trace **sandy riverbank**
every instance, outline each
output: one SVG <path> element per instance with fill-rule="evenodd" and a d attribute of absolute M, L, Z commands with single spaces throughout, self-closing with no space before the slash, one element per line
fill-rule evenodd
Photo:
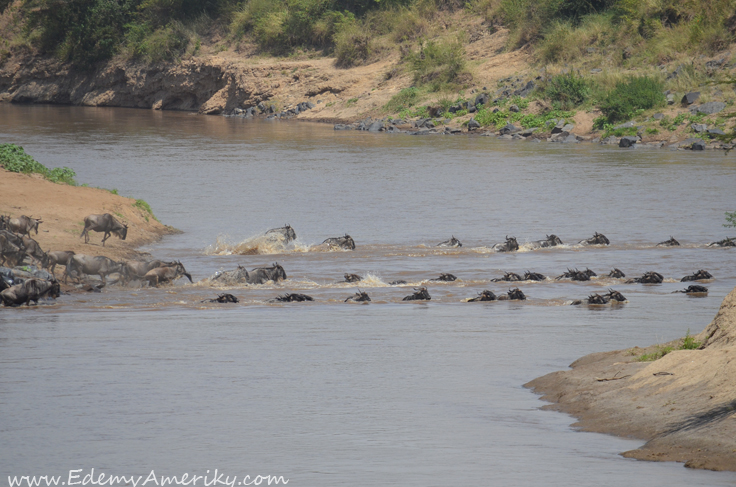
<path fill-rule="evenodd" d="M 57 250 L 67 250 L 90 255 L 104 255 L 116 260 L 142 255 L 136 248 L 160 240 L 164 235 L 175 233 L 174 229 L 159 222 L 143 209 L 133 206 L 136 200 L 113 194 L 103 189 L 56 184 L 48 181 L 38 175 L 25 175 L 0 169 L 0 214 L 15 217 L 25 215 L 43 219 L 38 235 L 31 234 L 44 251 Z M 91 232 L 89 245 L 79 236 L 84 226 L 83 221 L 88 214 L 110 213 L 129 225 L 126 241 L 122 241 L 114 236 L 108 239 L 104 248 L 101 244 L 102 233 Z"/>
<path fill-rule="evenodd" d="M 643 439 L 648 442 L 639 449 L 626 452 L 622 456 L 644 460 L 684 462 L 686 467 L 736 471 L 736 342 L 736 288 L 724 300 L 716 317 L 695 339 L 703 343 L 699 349 L 674 351 L 653 362 L 637 362 L 636 357 L 653 351 L 657 346 L 591 354 L 571 363 L 572 370 L 553 372 L 524 385 L 543 395 L 541 399 L 552 402 L 543 408 L 565 412 L 578 418 L 576 425 L 583 430 Z M 679 340 L 666 345 L 679 346 Z"/>

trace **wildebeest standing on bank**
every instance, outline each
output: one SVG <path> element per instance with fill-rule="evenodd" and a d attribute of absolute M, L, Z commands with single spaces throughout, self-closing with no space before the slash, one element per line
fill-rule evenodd
<path fill-rule="evenodd" d="M 112 215 L 108 213 L 104 214 L 97 214 L 89 215 L 84 218 L 84 229 L 80 237 L 85 236 L 85 243 L 88 243 L 89 239 L 89 230 L 100 232 L 104 232 L 102 242 L 102 246 L 105 247 L 105 241 L 113 234 L 122 240 L 126 240 L 128 226 L 120 222 Z"/>
<path fill-rule="evenodd" d="M 29 279 L 21 284 L 15 285 L 0 292 L 0 298 L 5 306 L 18 306 L 32 302 L 37 303 L 40 298 L 47 296 L 54 298 L 60 296 L 60 285 L 56 280 L 50 281 L 40 279 Z"/>
<path fill-rule="evenodd" d="M 65 268 L 68 261 L 71 256 L 75 255 L 75 252 L 71 251 L 51 251 L 46 255 L 48 255 L 47 266 L 46 267 L 51 273 L 55 278 L 55 269 L 56 265 L 63 265 Z"/>
<path fill-rule="evenodd" d="M 46 268 L 48 264 L 48 256 L 41 248 L 39 244 L 35 240 L 28 236 L 23 236 L 22 239 L 24 250 L 24 255 L 31 257 L 32 261 L 39 263 L 41 268 Z"/>
<path fill-rule="evenodd" d="M 123 262 L 116 262 L 107 257 L 101 256 L 90 256 L 82 254 L 76 254 L 71 256 L 67 262 L 67 270 L 65 276 L 65 284 L 68 277 L 79 280 L 82 274 L 93 275 L 99 275 L 104 286 L 106 283 L 106 276 L 113 273 L 123 273 Z"/>
<path fill-rule="evenodd" d="M 35 229 L 35 234 L 38 235 L 38 225 L 44 222 L 40 219 L 36 219 L 23 215 L 21 217 L 9 219 L 7 223 L 8 230 L 21 235 L 28 235 L 30 238 L 30 231 Z"/>

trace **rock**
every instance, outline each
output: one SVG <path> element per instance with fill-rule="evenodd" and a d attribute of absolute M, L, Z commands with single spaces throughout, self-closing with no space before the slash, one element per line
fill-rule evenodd
<path fill-rule="evenodd" d="M 261 113 L 265 113 L 267 110 L 267 108 L 264 102 L 261 102 L 257 104 L 257 108 L 259 109 Z"/>
<path fill-rule="evenodd" d="M 519 128 L 518 128 L 512 124 L 509 123 L 498 132 L 502 135 L 507 135 L 515 133 L 519 131 Z"/>
<path fill-rule="evenodd" d="M 602 69 L 600 68 L 594 68 L 590 70 L 591 75 L 592 74 L 596 74 L 602 72 Z"/>
<path fill-rule="evenodd" d="M 487 105 L 490 101 L 490 97 L 487 93 L 482 93 L 477 96 L 476 97 L 474 103 L 475 106 L 482 105 Z"/>
<path fill-rule="evenodd" d="M 333 128 L 335 129 L 333 130 L 352 130 L 353 127 L 349 125 L 341 124 L 335 124 Z"/>
<path fill-rule="evenodd" d="M 572 132 L 575 126 L 572 124 L 566 124 L 562 129 L 563 132 Z"/>
<path fill-rule="evenodd" d="M 676 69 L 676 70 L 671 73 L 667 76 L 667 80 L 672 79 L 677 77 L 683 73 L 683 65 L 679 65 Z"/>
<path fill-rule="evenodd" d="M 470 103 L 468 103 L 468 112 L 470 113 L 474 113 L 477 111 L 476 106 Z"/>
<path fill-rule="evenodd" d="M 536 127 L 532 128 L 528 128 L 520 132 L 519 131 L 519 135 L 524 136 L 522 137 L 527 137 L 531 135 L 539 129 Z"/>
<path fill-rule="evenodd" d="M 561 143 L 579 143 L 579 142 L 576 136 L 572 134 L 570 134 L 564 137 L 560 137 L 557 141 Z"/>
<path fill-rule="evenodd" d="M 697 112 L 709 115 L 712 114 L 718 113 L 725 109 L 727 105 L 723 102 L 708 102 L 701 105 L 697 108 Z"/>
<path fill-rule="evenodd" d="M 551 132 L 552 134 L 556 134 L 561 133 L 566 125 L 564 120 L 559 120 Z"/>
<path fill-rule="evenodd" d="M 383 123 L 379 121 L 375 121 L 377 122 L 374 122 L 369 125 L 367 130 L 370 132 L 379 132 L 383 130 Z"/>
<path fill-rule="evenodd" d="M 597 50 L 593 47 L 588 47 L 587 49 L 586 47 L 586 52 L 590 54 L 597 52 L 595 51 Z"/>
<path fill-rule="evenodd" d="M 686 94 L 682 97 L 681 104 L 683 105 L 690 105 L 694 103 L 699 97 L 700 96 L 700 92 L 690 92 Z"/>
<path fill-rule="evenodd" d="M 513 104 L 509 107 L 509 111 L 512 112 L 516 113 L 520 112 L 520 108 L 517 105 Z"/>
<path fill-rule="evenodd" d="M 473 118 L 471 118 L 468 123 L 467 128 L 468 126 L 468 130 L 473 130 L 477 129 L 481 127 L 481 124 Z"/>
<path fill-rule="evenodd" d="M 692 123 L 691 126 L 692 130 L 696 132 L 697 133 L 701 133 L 706 132 L 707 128 L 707 124 L 698 124 Z"/>
<path fill-rule="evenodd" d="M 513 94 L 517 96 L 524 97 L 528 96 L 536 87 L 534 81 L 529 80 L 523 88 L 516 90 Z"/>
<path fill-rule="evenodd" d="M 619 143 L 619 147 L 627 148 L 630 147 L 634 146 L 639 140 L 640 139 L 636 136 L 625 136 L 620 139 Z"/>
<path fill-rule="evenodd" d="M 623 129 L 632 128 L 636 126 L 635 122 L 631 121 L 624 123 L 614 127 L 614 130 Z"/>
<path fill-rule="evenodd" d="M 713 135 L 725 135 L 724 131 L 718 128 L 711 128 L 707 130 L 707 133 Z"/>
<path fill-rule="evenodd" d="M 691 150 L 705 150 L 706 146 L 705 142 L 701 140 L 697 140 L 690 145 Z"/>
<path fill-rule="evenodd" d="M 675 103 L 675 99 L 673 94 L 670 94 L 666 95 L 666 100 L 668 105 L 672 105 Z"/>
<path fill-rule="evenodd" d="M 545 126 L 548 128 L 557 124 L 559 120 L 555 119 L 551 119 L 545 122 Z"/>
<path fill-rule="evenodd" d="M 526 138 L 522 136 L 518 133 L 512 136 L 513 139 L 518 140 L 519 140 Z"/>
<path fill-rule="evenodd" d="M 311 102 L 307 102 L 306 105 L 307 109 L 312 109 L 316 106 Z"/>
<path fill-rule="evenodd" d="M 664 118 L 664 114 L 660 113 L 657 113 L 653 115 L 653 118 L 656 120 L 660 120 Z"/>
<path fill-rule="evenodd" d="M 498 138 L 501 139 L 505 139 L 509 140 L 513 139 L 513 136 L 509 134 L 503 134 Z"/>

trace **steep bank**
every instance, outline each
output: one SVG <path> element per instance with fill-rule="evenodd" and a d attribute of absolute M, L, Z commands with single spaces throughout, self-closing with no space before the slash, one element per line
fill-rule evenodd
<path fill-rule="evenodd" d="M 0 214 L 15 217 L 25 215 L 42 219 L 38 235 L 31 234 L 44 251 L 68 250 L 89 255 L 104 255 L 116 260 L 134 257 L 141 254 L 136 248 L 157 241 L 165 235 L 177 232 L 154 219 L 150 213 L 135 205 L 136 200 L 113 194 L 103 189 L 73 186 L 52 183 L 37 175 L 25 175 L 0 169 Z M 104 249 L 101 244 L 102 233 L 90 232 L 90 243 L 86 245 L 79 235 L 84 227 L 83 220 L 88 214 L 110 213 L 129 225 L 127 239 L 123 241 L 113 236 L 107 240 Z"/>
<path fill-rule="evenodd" d="M 716 470 L 736 470 L 736 383 L 733 379 L 736 375 L 736 288 L 724 300 L 716 317 L 695 339 L 702 343 L 698 350 L 676 350 L 653 362 L 637 362 L 636 357 L 654 350 L 658 346 L 591 354 L 571 363 L 572 370 L 555 372 L 524 384 L 552 403 L 543 408 L 565 412 L 578 418 L 576 425 L 583 430 L 639 438 L 648 442 L 639 449 L 625 452 L 624 456 L 643 460 L 684 462 L 686 467 Z M 668 344 L 676 347 L 678 341 Z"/>

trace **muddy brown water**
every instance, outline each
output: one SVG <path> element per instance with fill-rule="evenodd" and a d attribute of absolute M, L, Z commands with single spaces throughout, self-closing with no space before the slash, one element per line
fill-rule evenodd
<path fill-rule="evenodd" d="M 149 201 L 159 219 L 184 231 L 145 249 L 158 258 L 181 260 L 196 281 L 240 265 L 250 268 L 280 262 L 290 279 L 277 285 L 216 287 L 203 283 L 152 289 L 112 287 L 104 293 L 64 296 L 57 303 L 32 309 L 0 310 L 0 402 L 2 406 L 0 472 L 5 475 L 66 475 L 70 469 L 94 469 L 113 474 L 202 475 L 217 468 L 228 475 L 282 474 L 293 485 L 717 486 L 734 484 L 736 474 L 685 470 L 680 464 L 643 463 L 618 456 L 643 442 L 576 431 L 568 415 L 538 410 L 544 404 L 520 384 L 567 365 L 584 354 L 670 340 L 704 329 L 736 282 L 736 250 L 706 248 L 705 243 L 736 233 L 723 227 L 724 211 L 736 209 L 736 158 L 719 152 L 698 153 L 500 141 L 489 137 L 391 135 L 333 131 L 330 125 L 256 121 L 139 110 L 4 105 L 0 105 L 0 143 L 16 142 L 46 166 L 72 166 L 81 181 Z M 662 285 L 625 284 L 622 280 L 600 278 L 584 283 L 551 280 L 517 284 L 530 299 L 525 302 L 464 303 L 485 288 L 501 294 L 511 286 L 488 281 L 507 272 L 535 271 L 554 278 L 569 268 L 588 268 L 602 275 L 617 267 L 633 278 L 651 270 L 666 276 Z M 237 255 L 252 237 L 289 222 L 299 235 L 295 245 L 257 255 Z M 569 302 L 610 288 L 623 292 L 629 303 L 615 308 L 572 307 Z M 671 293 L 688 285 L 678 279 L 701 268 L 714 275 L 707 298 Z M 349 233 L 356 242 L 355 252 L 311 251 L 325 239 Z M 311 303 L 269 304 L 264 301 L 290 291 L 314 296 Z M 523 243 L 557 234 L 566 246 L 531 251 Z M 516 235 L 523 249 L 515 253 L 493 253 L 490 246 Z M 403 303 L 400 299 L 424 284 L 433 298 L 428 303 Z M 239 305 L 212 305 L 199 302 L 225 291 L 240 297 Z M 610 238 L 609 247 L 584 247 L 574 244 L 598 231 Z M 341 302 L 360 288 L 374 300 L 368 306 Z M 464 243 L 461 249 L 438 249 L 434 245 L 454 235 Z M 358 284 L 339 283 L 346 272 L 368 276 Z M 678 249 L 654 246 L 671 235 L 683 244 Z M 428 282 L 442 272 L 458 276 L 454 283 Z M 408 285 L 387 285 L 401 278 Z"/>

